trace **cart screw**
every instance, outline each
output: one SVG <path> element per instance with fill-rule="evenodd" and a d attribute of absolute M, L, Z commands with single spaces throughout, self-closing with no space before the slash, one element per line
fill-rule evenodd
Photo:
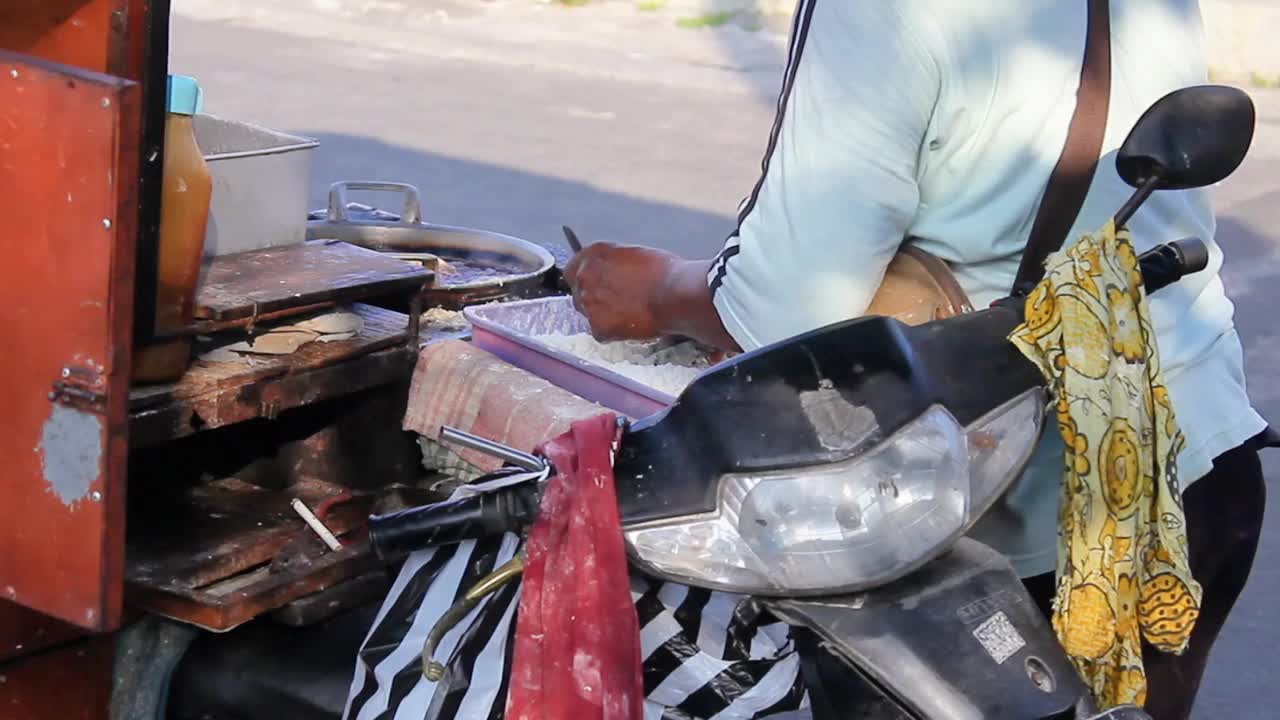
<path fill-rule="evenodd" d="M 64 367 L 61 372 L 62 378 L 69 378 L 71 374 L 70 368 Z"/>
<path fill-rule="evenodd" d="M 111 106 L 111 102 L 109 98 L 104 97 L 101 101 L 102 108 L 108 108 Z"/>
<path fill-rule="evenodd" d="M 104 218 L 102 221 L 104 228 L 109 230 L 112 226 L 111 220 L 108 218 Z"/>
<path fill-rule="evenodd" d="M 101 502 L 102 498 L 102 495 L 100 491 L 93 491 L 90 495 L 90 499 L 94 502 Z"/>
<path fill-rule="evenodd" d="M 19 71 L 16 69 L 11 69 L 9 75 L 10 73 L 11 78 L 15 79 L 19 77 Z"/>

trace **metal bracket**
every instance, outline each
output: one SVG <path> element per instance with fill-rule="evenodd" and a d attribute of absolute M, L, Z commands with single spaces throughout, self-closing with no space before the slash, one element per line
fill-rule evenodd
<path fill-rule="evenodd" d="M 258 400 L 258 409 L 259 417 L 271 421 L 278 419 L 280 413 L 286 408 L 286 403 L 282 399 L 281 391 L 272 380 L 267 380 L 260 388 L 260 394 Z"/>
<path fill-rule="evenodd" d="M 63 366 L 60 379 L 54 381 L 48 397 L 51 402 L 101 415 L 106 415 L 106 395 L 102 390 L 105 384 L 101 372 L 91 367 L 69 366 Z"/>
<path fill-rule="evenodd" d="M 438 438 L 441 443 L 451 444 L 485 454 L 530 472 L 539 472 L 547 466 L 547 462 L 538 456 L 523 452 L 494 441 L 459 430 L 449 426 L 442 426 Z"/>
<path fill-rule="evenodd" d="M 261 400 L 259 404 L 259 413 L 261 418 L 268 420 L 275 420 L 279 417 L 280 408 L 279 401 L 274 400 Z"/>

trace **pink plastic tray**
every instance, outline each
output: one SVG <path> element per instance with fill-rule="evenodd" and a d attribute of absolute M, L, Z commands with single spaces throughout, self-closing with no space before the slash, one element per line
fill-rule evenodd
<path fill-rule="evenodd" d="M 473 343 L 508 362 L 579 396 L 633 418 L 645 417 L 661 410 L 673 403 L 675 398 L 597 365 L 540 342 L 536 336 L 554 334 L 576 334 L 590 331 L 587 321 L 573 306 L 572 299 L 566 296 L 466 307 L 463 313 L 473 326 Z"/>

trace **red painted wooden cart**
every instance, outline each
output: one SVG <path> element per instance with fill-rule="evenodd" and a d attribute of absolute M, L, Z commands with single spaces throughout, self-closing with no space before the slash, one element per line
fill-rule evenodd
<path fill-rule="evenodd" d="M 0 720 L 108 718 L 117 631 L 137 617 L 152 613 L 218 632 L 271 613 L 284 625 L 305 626 L 335 609 L 376 598 L 386 577 L 359 536 L 364 517 L 387 493 L 362 492 L 417 478 L 422 471 L 411 437 L 397 430 L 418 342 L 416 302 L 406 316 L 376 304 L 356 304 L 365 326 L 354 340 L 306 348 L 286 358 L 236 368 L 196 367 L 175 385 L 129 387 L 130 348 L 152 336 L 168 42 L 168 0 L 0 0 L 0 226 L 5 237 L 0 279 L 0 402 L 3 412 L 0 454 Z M 251 327 L 269 316 L 374 298 L 418 298 L 430 272 L 344 243 L 308 243 L 265 258 L 219 258 L 209 270 L 231 280 L 197 299 L 199 321 L 184 332 L 201 333 Z M 329 527 L 344 538 L 342 551 L 331 552 L 308 534 L 287 503 L 296 496 L 325 513 Z M 271 276 L 276 296 L 263 298 L 262 268 L 273 262 L 285 269 Z"/>

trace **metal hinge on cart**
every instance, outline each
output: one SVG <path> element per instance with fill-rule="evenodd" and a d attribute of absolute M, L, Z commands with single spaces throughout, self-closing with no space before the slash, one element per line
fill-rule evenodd
<path fill-rule="evenodd" d="M 96 414 L 105 415 L 106 407 L 105 381 L 101 372 L 95 368 L 68 365 L 63 367 L 59 379 L 54 381 L 48 397 L 51 402 Z"/>

